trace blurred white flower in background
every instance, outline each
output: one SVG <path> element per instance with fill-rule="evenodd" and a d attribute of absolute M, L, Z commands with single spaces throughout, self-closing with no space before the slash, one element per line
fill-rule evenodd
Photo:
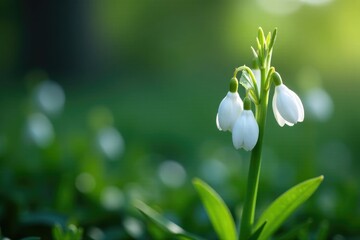
<path fill-rule="evenodd" d="M 45 148 L 51 144 L 53 142 L 55 135 L 52 123 L 50 121 L 44 114 L 40 113 L 34 113 L 27 117 L 27 133 L 30 138 L 37 146 L 41 148 Z"/>
<path fill-rule="evenodd" d="M 125 199 L 123 192 L 117 187 L 115 186 L 109 186 L 105 188 L 104 188 L 101 194 L 100 200 L 103 207 L 108 210 L 118 210 L 124 205 Z"/>
<path fill-rule="evenodd" d="M 293 13 L 299 10 L 303 5 L 320 6 L 331 3 L 334 0 L 257 0 L 258 5 L 265 11 L 272 14 L 279 15 L 288 15 Z"/>
<path fill-rule="evenodd" d="M 329 93 L 325 89 L 322 85 L 323 85 L 322 77 L 319 71 L 311 67 L 303 67 L 298 74 L 298 80 L 297 80 L 299 84 L 302 89 L 303 94 L 304 106 L 306 110 L 309 119 L 318 121 L 323 122 L 327 121 L 332 115 L 334 111 L 334 104 L 332 99 Z"/>
<path fill-rule="evenodd" d="M 295 12 L 300 9 L 301 5 L 302 5 L 300 1 L 298 0 L 257 0 L 257 2 L 262 9 L 269 13 L 279 15 L 287 15 Z"/>
<path fill-rule="evenodd" d="M 96 227 L 94 227 L 90 228 L 87 232 L 89 233 L 87 234 L 91 239 L 96 240 L 102 240 L 106 239 L 106 237 L 102 230 Z"/>
<path fill-rule="evenodd" d="M 180 187 L 185 183 L 186 179 L 186 172 L 183 166 L 179 163 L 175 161 L 171 160 L 168 160 L 160 164 L 158 171 L 158 174 L 160 179 L 163 183 L 165 185 L 171 188 L 176 188 Z"/>
<path fill-rule="evenodd" d="M 334 1 L 335 0 L 300 0 L 300 2 L 304 2 L 302 3 L 315 6 L 319 6 L 323 5 L 328 4 Z"/>
<path fill-rule="evenodd" d="M 105 127 L 101 129 L 100 129 L 97 135 L 97 143 L 100 149 L 106 157 L 110 160 L 115 160 L 117 159 L 123 154 L 124 150 L 124 142 L 123 138 L 118 130 L 113 127 Z"/>
<path fill-rule="evenodd" d="M 138 220 L 132 217 L 126 217 L 123 222 L 123 224 L 124 228 L 129 235 L 133 238 L 136 239 L 140 239 L 140 238 L 144 233 L 144 227 L 142 223 Z"/>
<path fill-rule="evenodd" d="M 311 89 L 307 90 L 304 96 L 304 101 L 305 107 L 308 113 L 309 113 L 309 117 L 319 121 L 323 122 L 329 119 L 331 116 L 333 112 L 333 102 L 329 94 L 323 89 L 319 87 L 316 87 Z"/>
<path fill-rule="evenodd" d="M 205 181 L 211 184 L 216 185 L 224 184 L 229 176 L 229 172 L 227 166 L 222 162 L 216 159 L 209 159 L 202 164 L 201 169 L 201 175 Z"/>
<path fill-rule="evenodd" d="M 55 115 L 61 113 L 62 110 L 65 102 L 65 95 L 63 89 L 59 84 L 55 82 L 50 80 L 47 80 L 42 82 L 35 88 L 34 93 L 35 100 L 37 105 L 40 109 L 42 111 L 46 113 L 46 114 Z"/>

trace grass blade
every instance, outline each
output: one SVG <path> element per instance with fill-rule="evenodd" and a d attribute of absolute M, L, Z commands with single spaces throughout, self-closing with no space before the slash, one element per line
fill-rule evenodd
<path fill-rule="evenodd" d="M 199 194 L 207 212 L 209 217 L 216 232 L 221 240 L 237 240 L 237 235 L 234 221 L 229 210 L 224 202 L 218 194 L 208 185 L 204 182 L 199 179 L 194 179 L 193 183 Z"/>
<path fill-rule="evenodd" d="M 165 218 L 146 204 L 140 201 L 136 201 L 138 202 L 135 202 L 135 207 L 150 221 L 156 226 L 163 231 L 168 234 L 179 239 L 181 239 L 202 240 L 203 239 L 192 234 L 187 232 L 179 226 L 176 224 Z"/>

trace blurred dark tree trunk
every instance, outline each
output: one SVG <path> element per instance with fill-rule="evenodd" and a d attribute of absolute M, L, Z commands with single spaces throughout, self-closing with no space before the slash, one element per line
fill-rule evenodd
<path fill-rule="evenodd" d="M 36 0 L 34 1 L 21 1 L 21 5 L 23 21 L 23 67 L 25 72 L 35 69 L 40 69 L 46 71 L 50 76 L 81 74 L 94 70 L 93 57 L 91 57 L 91 43 L 90 30 L 87 19 L 90 2 L 78 0 L 49 1 L 47 0 Z"/>

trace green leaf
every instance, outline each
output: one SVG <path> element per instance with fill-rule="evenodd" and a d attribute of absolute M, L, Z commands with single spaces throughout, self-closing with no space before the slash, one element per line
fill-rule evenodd
<path fill-rule="evenodd" d="M 247 90 L 254 88 L 253 83 L 252 85 L 252 81 L 248 73 L 246 73 L 248 72 L 244 70 L 243 69 L 242 74 L 240 78 L 239 83 Z"/>
<path fill-rule="evenodd" d="M 259 27 L 258 32 L 258 37 L 260 45 L 262 46 L 265 42 L 266 41 L 265 38 L 263 30 L 261 27 Z"/>
<path fill-rule="evenodd" d="M 234 221 L 229 210 L 219 195 L 208 185 L 204 182 L 199 179 L 194 179 L 193 183 L 200 196 L 209 217 L 216 232 L 218 236 L 221 240 L 237 240 L 237 235 Z"/>
<path fill-rule="evenodd" d="M 179 226 L 165 218 L 146 204 L 140 201 L 136 201 L 134 205 L 147 219 L 160 229 L 166 233 L 180 239 L 185 239 L 200 240 L 203 239 L 199 237 L 187 232 Z"/>
<path fill-rule="evenodd" d="M 271 36 L 270 45 L 269 43 L 269 48 L 271 51 L 273 47 L 276 40 L 277 34 L 277 28 L 275 28 Z"/>
<path fill-rule="evenodd" d="M 255 49 L 251 46 L 251 49 L 255 59 L 259 58 L 258 57 L 258 55 Z"/>
<path fill-rule="evenodd" d="M 26 237 L 24 238 L 20 239 L 22 240 L 41 240 L 41 238 L 39 237 Z"/>
<path fill-rule="evenodd" d="M 250 236 L 249 240 L 258 240 L 260 236 L 260 235 L 262 232 L 266 224 L 266 222 L 265 222 Z"/>
<path fill-rule="evenodd" d="M 270 45 L 271 37 L 271 32 L 269 32 L 266 37 L 266 43 L 268 47 Z"/>
<path fill-rule="evenodd" d="M 267 223 L 259 239 L 260 240 L 268 239 L 288 217 L 291 214 L 303 203 L 313 194 L 323 180 L 323 176 L 318 176 L 320 177 L 310 179 L 299 184 L 293 187 L 276 199 L 264 212 L 259 219 L 254 229 L 261 227 L 264 222 L 268 222 Z"/>

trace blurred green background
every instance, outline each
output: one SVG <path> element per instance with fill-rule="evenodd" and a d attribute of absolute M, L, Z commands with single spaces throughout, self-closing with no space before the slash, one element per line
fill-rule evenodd
<path fill-rule="evenodd" d="M 0 5 L 0 226 L 2 235 L 14 239 L 29 236 L 40 236 L 44 239 L 51 239 L 51 229 L 55 223 L 63 224 L 74 223 L 84 229 L 84 239 L 156 239 L 162 236 L 150 228 L 131 204 L 136 199 L 143 200 L 190 232 L 198 233 L 208 239 L 215 239 L 215 235 L 191 183 L 192 177 L 201 177 L 218 191 L 236 215 L 244 199 L 249 153 L 233 149 L 230 134 L 218 131 L 214 122 L 218 106 L 228 89 L 228 83 L 235 67 L 245 64 L 251 67 L 252 57 L 250 46 L 254 46 L 258 27 L 262 26 L 266 33 L 278 27 L 278 36 L 273 56 L 273 65 L 282 75 L 285 84 L 299 94 L 305 106 L 305 121 L 293 127 L 279 128 L 269 107 L 258 206 L 258 213 L 280 194 L 295 184 L 308 178 L 324 174 L 325 180 L 319 190 L 280 230 L 278 234 L 284 233 L 296 224 L 312 219 L 312 223 L 301 239 L 312 239 L 322 226 L 329 226 L 328 239 L 360 239 L 359 137 L 360 133 L 360 111 L 358 107 L 360 80 L 359 64 L 360 54 L 360 1 L 316 0 L 198 1 L 44 1 L 20 1 L 2 0 Z"/>

